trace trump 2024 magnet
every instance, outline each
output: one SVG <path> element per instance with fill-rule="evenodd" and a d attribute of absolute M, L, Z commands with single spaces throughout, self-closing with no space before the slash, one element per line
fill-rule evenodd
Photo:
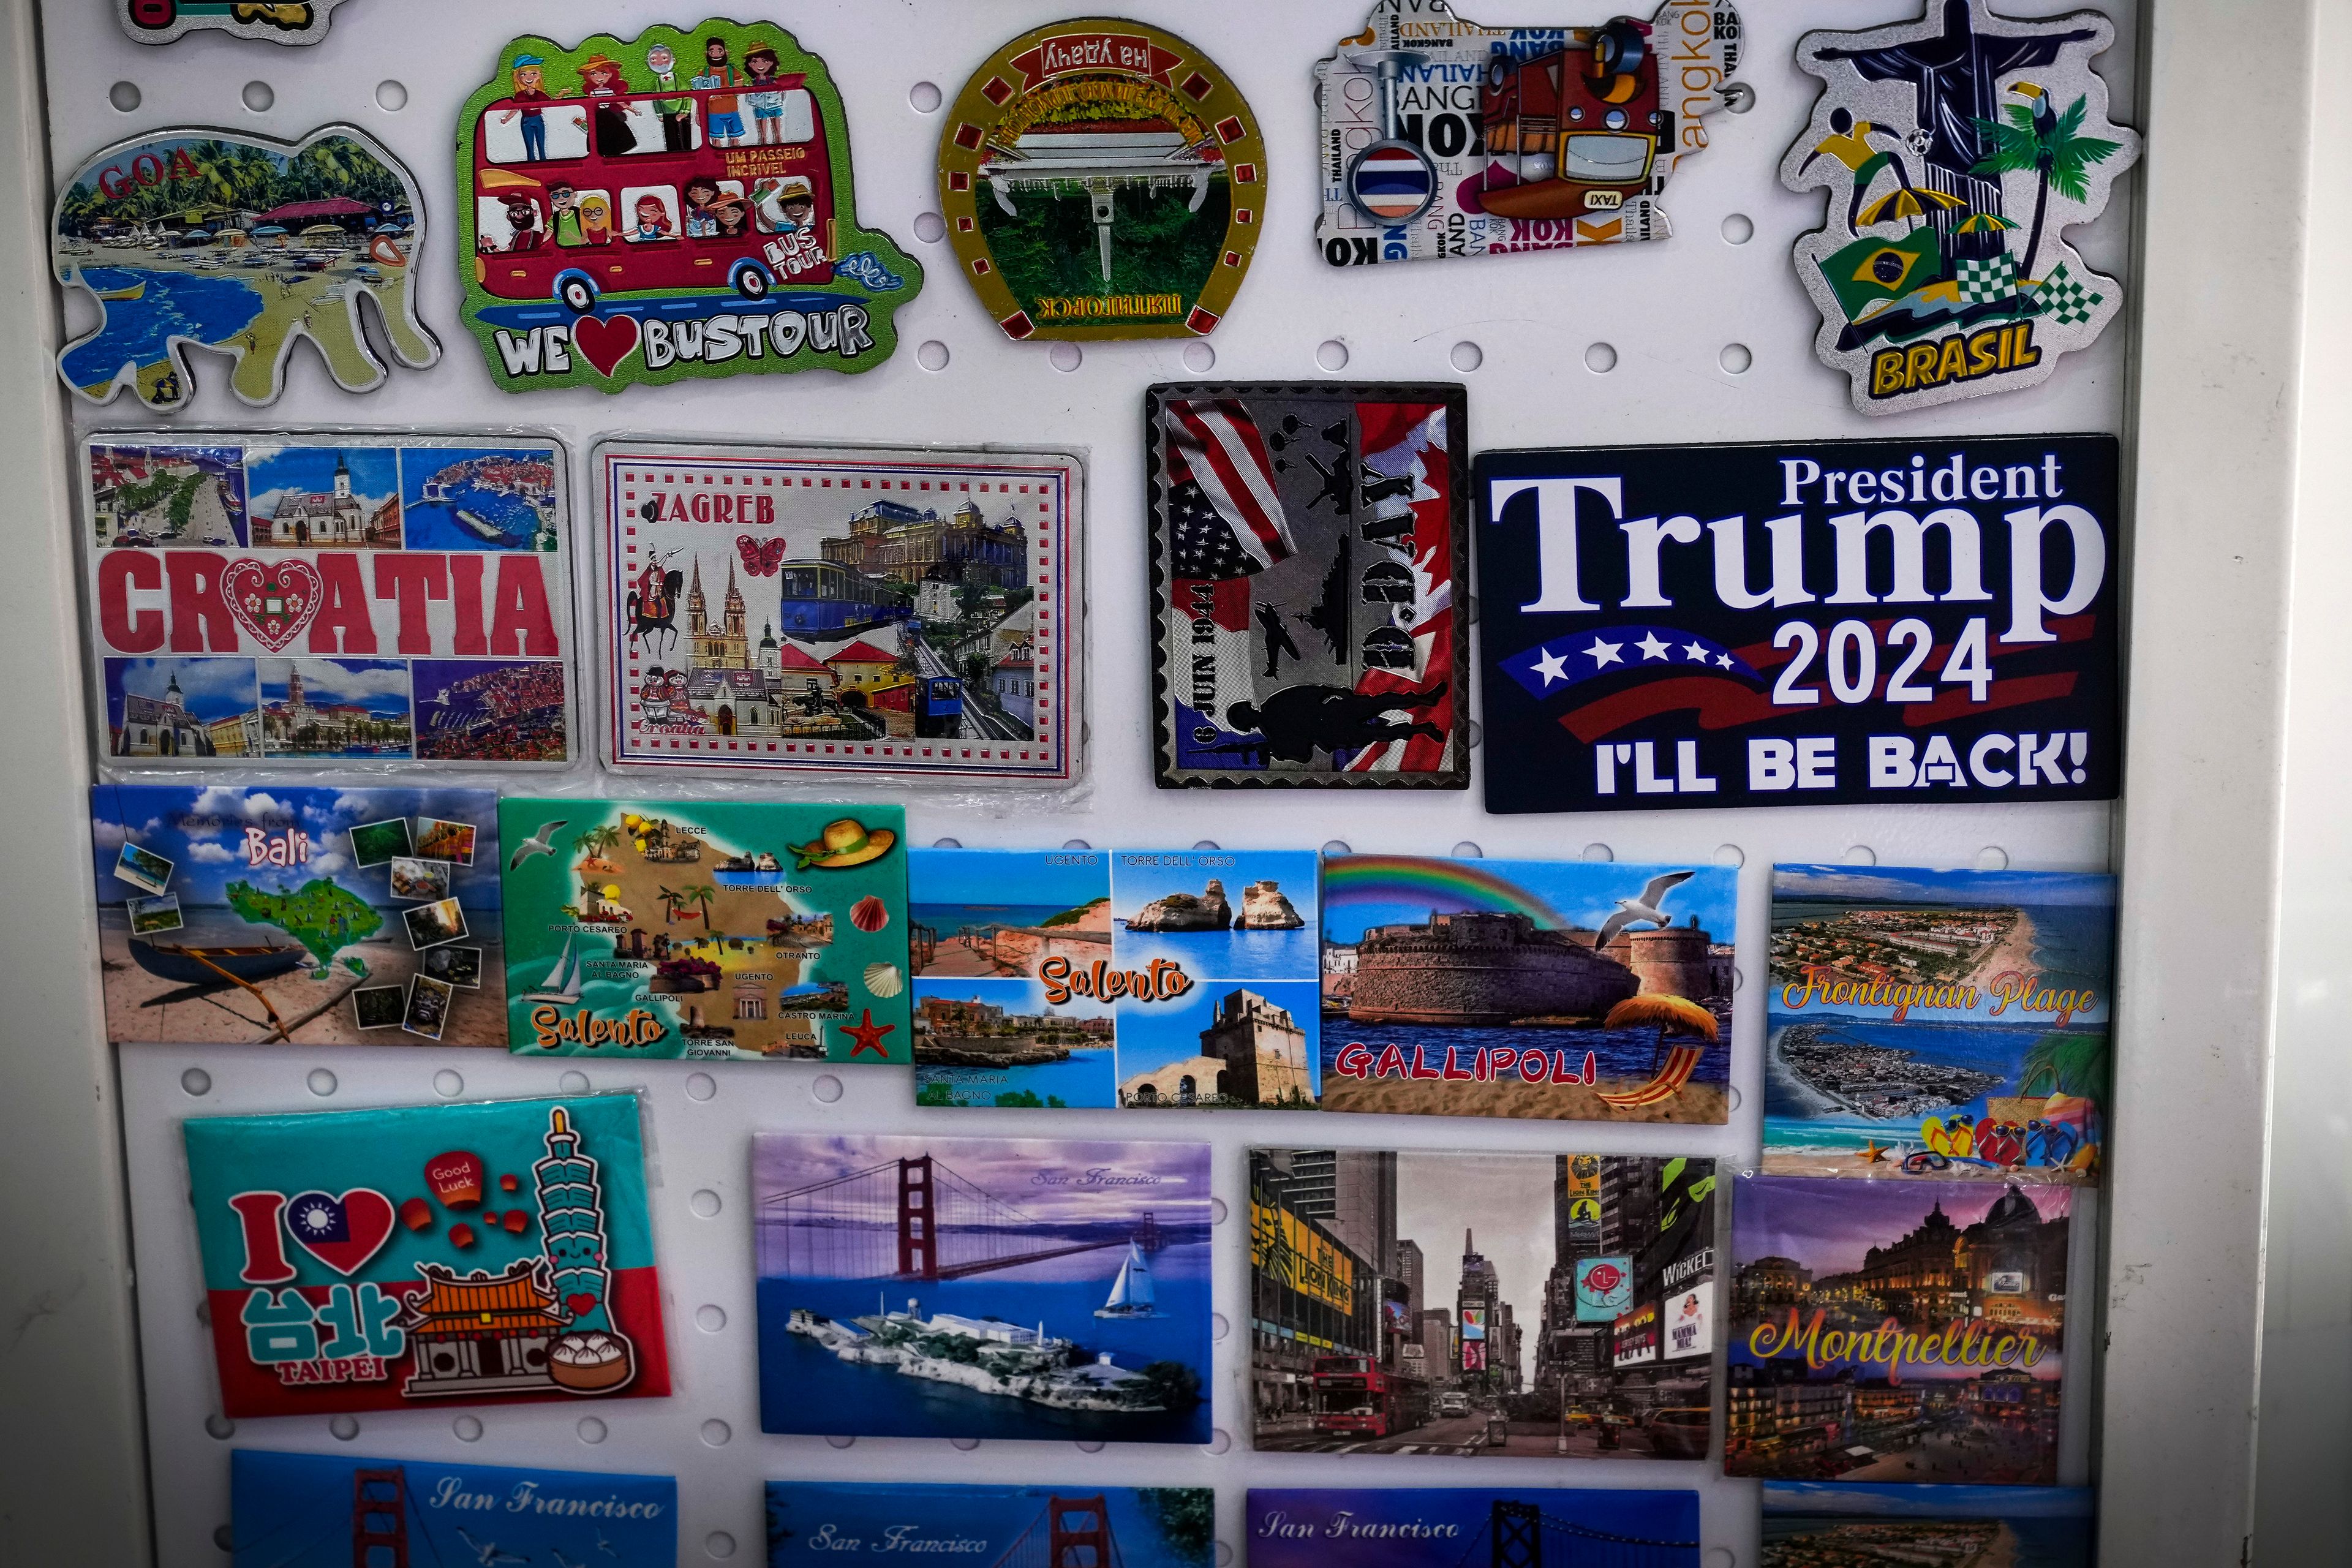
<path fill-rule="evenodd" d="M 1995 16 L 1983 0 L 1939 0 L 1920 20 L 1860 31 L 1807 33 L 1797 47 L 1798 65 L 1826 83 L 1804 133 L 1781 161 L 1781 180 L 1793 190 L 1828 189 L 1827 225 L 1796 242 L 1796 266 L 1822 318 L 1815 346 L 1822 363 L 1849 375 L 1853 405 L 1864 414 L 1887 414 L 2033 385 L 2051 376 L 2061 355 L 2091 346 L 2122 307 L 2121 284 L 2092 270 L 2063 237 L 2067 226 L 2093 221 L 2105 210 L 2112 184 L 2139 155 L 2139 137 L 2107 119 L 2107 88 L 2088 63 L 2112 43 L 2114 24 L 2095 11 L 2028 21 Z"/>
<path fill-rule="evenodd" d="M 991 316 L 1011 339 L 1120 339 L 1206 336 L 1228 311 L 1248 268 L 1264 216 L 1266 154 L 1257 124 L 1236 86 L 1200 50 L 1176 35 L 1130 20 L 1088 17 L 1053 24 L 1019 36 L 982 64 L 955 100 L 939 148 L 941 212 L 959 261 Z"/>

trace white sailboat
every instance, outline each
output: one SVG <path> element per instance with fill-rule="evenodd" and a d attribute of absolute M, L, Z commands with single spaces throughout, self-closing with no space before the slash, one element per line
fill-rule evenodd
<path fill-rule="evenodd" d="M 1128 1256 L 1122 1264 L 1106 1304 L 1095 1311 L 1097 1318 L 1116 1319 L 1149 1318 L 1157 1316 L 1153 1281 L 1149 1266 L 1139 1247 L 1131 1241 Z"/>
<path fill-rule="evenodd" d="M 559 960 L 550 972 L 541 989 L 525 994 L 524 1001 L 535 1003 L 572 1003 L 580 1000 L 581 966 L 575 953 L 573 937 L 568 933 Z"/>

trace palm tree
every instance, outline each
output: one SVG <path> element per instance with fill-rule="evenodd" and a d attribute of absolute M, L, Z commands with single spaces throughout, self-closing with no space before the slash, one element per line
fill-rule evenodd
<path fill-rule="evenodd" d="M 715 899 L 715 888 L 706 884 L 688 885 L 683 891 L 683 900 L 698 906 L 698 911 L 708 932 L 709 926 L 709 916 L 710 907 Z"/>
<path fill-rule="evenodd" d="M 2036 276 L 2035 263 L 2044 226 L 2049 194 L 2053 187 L 2069 200 L 2079 204 L 2088 201 L 2087 169 L 2121 151 L 2119 142 L 2080 134 L 2086 113 L 2086 98 L 2079 96 L 2063 112 L 2053 110 L 2046 90 L 2030 82 L 2020 82 L 2011 89 L 2032 100 L 2032 105 L 2007 105 L 2005 121 L 1971 120 L 1979 132 L 1991 146 L 1991 153 L 1974 166 L 1972 173 L 1997 177 L 2011 172 L 2031 172 L 2037 175 L 2036 200 L 2021 273 L 2029 279 Z"/>
<path fill-rule="evenodd" d="M 680 917 L 680 911 L 686 900 L 681 895 L 665 887 L 658 889 L 658 899 L 665 908 L 665 924 L 675 923 Z"/>
<path fill-rule="evenodd" d="M 2106 1074 L 2107 1040 L 2104 1032 L 2053 1031 L 2044 1034 L 2030 1047 L 2021 1063 L 2018 1092 L 2022 1098 L 2054 1092 L 2079 1097 L 2095 1097 Z"/>

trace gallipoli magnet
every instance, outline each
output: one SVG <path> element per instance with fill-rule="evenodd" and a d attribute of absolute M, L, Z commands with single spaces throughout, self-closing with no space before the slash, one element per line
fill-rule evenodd
<path fill-rule="evenodd" d="M 1147 395 L 1147 457 L 1152 556 L 1155 747 L 1160 786 L 1467 787 L 1459 684 L 1469 667 L 1467 616 L 1456 615 L 1456 584 L 1466 584 L 1467 398 L 1459 384 L 1157 385 Z"/>
<path fill-rule="evenodd" d="M 1716 1162 L 1706 1158 L 1261 1148 L 1250 1151 L 1253 1444 L 1259 1451 L 1690 1460 L 1706 1458 L 1716 1387 L 1713 1356 L 1717 1293 Z M 1477 1548 L 1475 1539 L 1445 1554 L 1450 1566 Z M 1683 1561 L 1632 1552 L 1633 1562 Z"/>
<path fill-rule="evenodd" d="M 271 786 L 100 784 L 90 792 L 100 967 L 110 1039 L 198 1043 L 503 1046 L 506 1042 L 495 798 L 488 791 Z M 220 700 L 194 681 L 157 700 L 133 699 L 131 723 L 142 733 L 184 737 L 206 722 L 231 730 L 253 721 L 248 689 Z M 420 942 L 414 914 L 432 909 Z M 469 856 L 458 858 L 457 827 Z"/>
<path fill-rule="evenodd" d="M 97 331 L 67 345 L 58 359 L 61 375 L 79 395 L 94 403 L 110 403 L 126 384 L 151 410 L 178 411 L 195 391 L 194 347 L 232 356 L 231 387 L 244 404 L 264 405 L 278 397 L 295 342 L 310 339 L 344 391 L 373 391 L 389 374 L 362 330 L 360 300 L 366 297 L 393 358 L 413 370 L 434 364 L 441 347 L 416 318 L 413 260 L 425 242 L 424 205 L 414 179 L 376 140 L 351 126 L 331 125 L 293 144 L 214 130 L 166 131 L 117 144 L 89 158 L 65 184 L 53 216 L 52 268 L 59 284 L 89 290 L 102 318 Z"/>
<path fill-rule="evenodd" d="M 2117 504 L 2117 443 L 2105 435 L 1483 452 L 1477 460 L 1487 809 L 1500 813 L 1805 805 L 2112 799 L 2120 786 L 2116 616 L 2109 571 Z"/>
<path fill-rule="evenodd" d="M 1033 1108 L 1315 1108 L 1318 1100 L 1317 858 L 1312 851 L 917 849 L 909 854 L 916 1078 L 918 1104 Z"/>
<path fill-rule="evenodd" d="M 594 461 L 606 538 L 609 758 L 616 767 L 701 768 L 750 775 L 880 775 L 1053 786 L 1074 778 L 1082 749 L 1080 538 L 1085 470 L 1075 456 L 1045 452 L 627 443 L 600 445 Z"/>
<path fill-rule="evenodd" d="M 184 1128 L 224 1414 L 232 1418 L 467 1405 L 667 1395 L 670 1380 L 647 1210 L 637 1098 L 624 1094 L 353 1111 L 189 1119 Z"/>
<path fill-rule="evenodd" d="M 905 973 L 908 958 L 904 811 L 899 806 L 504 798 L 499 805 L 503 832 L 512 848 L 505 864 L 510 1046 L 517 1054 L 744 1060 L 791 1058 L 901 1065 L 912 1059 Z"/>
<path fill-rule="evenodd" d="M 1349 854 L 1324 862 L 1324 1104 L 1328 1110 L 1722 1124 L 1727 1119 L 1738 875 L 1728 868 L 1699 864 L 1466 859 Z"/>
<path fill-rule="evenodd" d="M 1824 1480 L 1765 1481 L 1762 1485 L 1763 1525 L 1760 1568 L 1917 1568 L 1917 1564 L 2008 1563 L 2016 1568 L 2093 1568 L 2095 1492 L 2090 1488 L 1928 1485 Z"/>
<path fill-rule="evenodd" d="M 897 348 L 894 311 L 919 291 L 922 268 L 885 233 L 860 226 L 845 106 L 824 62 L 777 25 L 714 19 L 688 29 L 654 26 L 631 40 L 599 33 L 568 48 L 545 37 L 520 37 L 499 51 L 498 74 L 465 105 L 458 130 L 459 250 L 468 262 L 464 308 L 494 380 L 509 392 L 580 385 L 614 393 L 628 385 L 749 373 L 872 369 Z"/>
<path fill-rule="evenodd" d="M 331 13 L 343 0 L 117 0 L 124 30 L 136 41 L 150 44 L 169 44 L 192 32 L 208 29 L 225 31 L 237 37 L 290 45 L 320 43 L 328 31 Z"/>
<path fill-rule="evenodd" d="M 765 1433 L 1203 1445 L 1211 1440 L 1210 1149 L 1206 1143 L 1011 1141 L 900 1136 L 759 1133 L 753 1139 L 761 1428 Z"/>
<path fill-rule="evenodd" d="M 632 1568 L 676 1568 L 677 1483 L 669 1477 L 236 1449 L 231 1457 L 231 1568 L 349 1568 L 350 1564 L 417 1563 L 546 1564 L 581 1568 L 614 1560 Z"/>
<path fill-rule="evenodd" d="M 1248 1568 L 1453 1568 L 1465 1557 L 1539 1568 L 1545 1561 L 1612 1557 L 1649 1568 L 1699 1568 L 1701 1545 L 1700 1499 L 1696 1490 L 1519 1488 L 1503 1489 L 1249 1489 L 1245 1516 Z"/>
<path fill-rule="evenodd" d="M 1036 1561 L 1057 1564 L 1132 1565 L 1136 1568 L 1210 1568 L 1215 1558 L 1215 1493 L 1208 1488 L 1045 1487 L 770 1480 L 766 1486 L 768 1568 L 808 1568 L 865 1554 L 968 1553 L 992 1563 Z"/>
<path fill-rule="evenodd" d="M 2114 24 L 2095 10 L 2030 20 L 1996 16 L 1985 0 L 1933 0 L 1920 20 L 1854 32 L 1813 31 L 1798 42 L 1797 65 L 1826 84 L 1805 132 L 1781 161 L 1781 181 L 1792 190 L 1827 189 L 1827 225 L 1796 242 L 1796 268 L 1822 317 L 1815 348 L 1824 363 L 1849 375 L 1853 405 L 1865 415 L 1891 413 L 2037 384 L 2053 374 L 2061 355 L 2091 346 L 2123 307 L 2120 282 L 2094 271 L 2064 238 L 2065 227 L 2098 218 L 2116 179 L 2138 158 L 2140 137 L 2107 119 L 2107 87 L 2088 63 L 2113 42 Z"/>
<path fill-rule="evenodd" d="M 1189 337 L 1208 335 L 1230 310 L 1250 262 L 1265 212 L 1266 151 L 1252 112 L 1233 81 L 1195 47 L 1172 33 L 1130 20 L 1087 16 L 1033 29 L 1008 43 L 975 71 L 951 106 L 938 150 L 940 206 L 956 256 L 989 314 L 1013 340 Z"/>
<path fill-rule="evenodd" d="M 90 662 L 110 763 L 126 766 L 288 765 L 421 761 L 496 764 L 566 762 L 572 754 L 566 455 L 554 442 L 467 437 L 222 434 L 94 437 L 83 445 Z"/>
<path fill-rule="evenodd" d="M 1459 17 L 1446 0 L 1375 0 L 1365 28 L 1317 65 L 1321 193 L 1316 241 L 1334 267 L 1458 258 L 1665 238 L 1672 229 L 1657 197 L 1681 161 L 1708 144 L 1703 119 L 1744 88 L 1727 88 L 1741 55 L 1741 20 L 1723 0 L 1666 0 L 1647 23 L 1621 15 L 1597 26 L 1487 27 Z"/>

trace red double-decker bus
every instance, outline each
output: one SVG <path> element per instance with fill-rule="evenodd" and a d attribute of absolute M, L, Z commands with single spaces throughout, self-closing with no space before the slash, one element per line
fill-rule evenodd
<path fill-rule="evenodd" d="M 1313 1424 L 1318 1434 L 1381 1437 L 1393 1436 L 1426 1425 L 1430 1406 L 1426 1382 L 1383 1371 L 1374 1360 L 1361 1356 L 1318 1357 L 1313 1368 Z"/>
<path fill-rule="evenodd" d="M 1672 116 L 1664 107 L 1648 25 L 1621 16 L 1591 32 L 1585 44 L 1515 61 L 1499 53 L 1491 60 L 1481 97 L 1482 132 L 1490 164 L 1479 204 L 1488 213 L 1517 218 L 1558 218 L 1614 209 L 1650 183 L 1658 150 L 1673 145 Z"/>

